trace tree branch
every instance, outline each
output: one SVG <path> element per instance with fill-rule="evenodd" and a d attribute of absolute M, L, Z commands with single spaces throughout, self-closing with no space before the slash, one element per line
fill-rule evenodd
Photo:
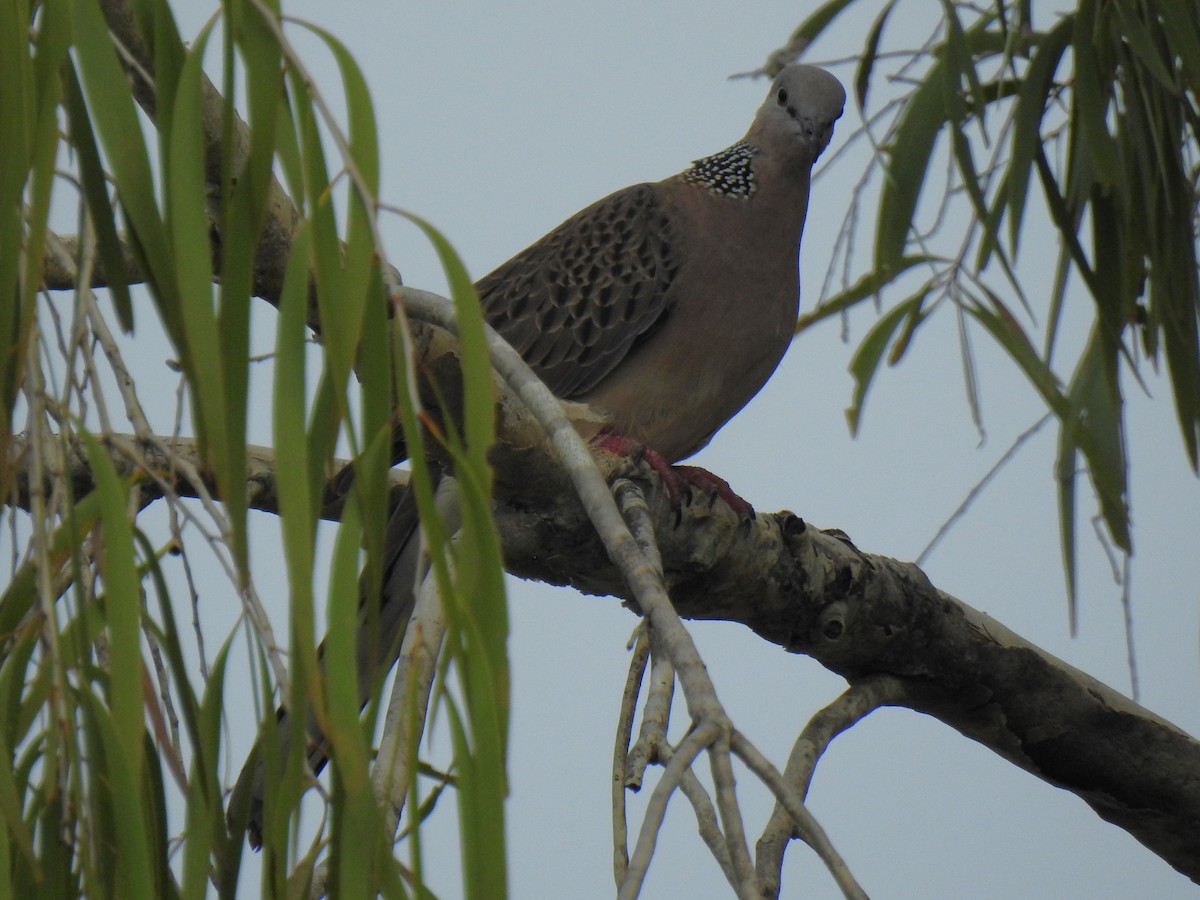
<path fill-rule="evenodd" d="M 300 220 L 299 212 L 277 179 L 272 177 L 257 245 L 254 268 L 253 290 L 255 295 L 276 306 L 281 291 L 286 264 L 290 255 L 293 234 Z M 151 121 L 157 122 L 157 100 L 154 82 L 154 55 L 141 33 L 131 4 L 126 0 L 101 0 L 102 12 L 113 37 L 125 51 L 121 58 L 131 82 L 134 97 Z M 209 185 L 209 223 L 219 223 L 221 172 L 225 131 L 226 102 L 206 76 L 202 80 L 202 117 L 205 140 L 206 178 Z M 245 165 L 250 143 L 250 128 L 236 113 L 229 132 L 232 142 L 230 158 L 236 170 Z M 214 255 L 219 259 L 221 236 L 215 227 L 210 229 Z M 315 304 L 310 302 L 309 323 L 314 330 L 320 331 Z M 73 283 L 55 286 L 74 287 Z"/>
<path fill-rule="evenodd" d="M 902 705 L 935 717 L 1041 779 L 1076 794 L 1105 819 L 1120 826 L 1185 875 L 1200 880 L 1200 744 L 1177 727 L 1031 643 L 993 619 L 933 586 L 916 566 L 858 550 L 843 536 L 811 527 L 787 510 L 742 523 L 723 504 L 685 503 L 676 510 L 652 473 L 640 466 L 629 474 L 645 485 L 673 603 L 684 618 L 738 621 L 788 651 L 808 654 L 853 683 L 883 674 L 904 684 Z M 543 478 L 526 480 L 519 504 L 500 500 L 496 512 L 509 570 L 522 577 L 574 586 L 588 593 L 628 597 L 628 591 L 606 554 L 577 499 L 562 490 L 543 451 Z M 274 511 L 273 471 L 269 451 L 254 447 L 249 489 L 254 508 Z M 497 447 L 498 482 L 512 484 L 538 448 Z M 18 438 L 9 454 L 19 493 L 16 506 L 27 502 L 31 465 L 27 445 Z M 83 452 L 73 452 L 68 477 L 77 492 L 87 492 L 92 479 Z M 131 477 L 140 474 L 118 439 L 106 442 L 120 471 Z M 179 438 L 168 442 L 175 452 L 195 454 L 194 444 Z M 165 463 L 157 478 L 173 471 Z M 152 477 L 142 469 L 142 485 Z M 332 504 L 324 514 L 336 517 Z"/>
<path fill-rule="evenodd" d="M 157 437 L 152 441 L 144 441 L 133 435 L 106 435 L 100 439 L 119 476 L 136 481 L 141 507 L 168 496 L 193 499 L 207 497 L 219 498 L 216 480 L 207 469 L 198 442 L 189 437 Z M 56 481 L 70 483 L 73 496 L 82 497 L 95 488 L 83 441 L 74 438 L 68 441 L 68 470 L 62 472 L 54 460 L 45 460 L 35 468 L 32 444 L 25 435 L 15 435 L 9 447 L 7 465 L 14 479 L 14 495 L 6 502 L 29 512 L 33 483 L 39 471 L 43 472 L 43 491 L 48 492 Z M 248 508 L 279 515 L 273 449 L 258 445 L 247 445 L 247 487 Z M 326 482 L 320 517 L 330 521 L 339 521 L 344 501 L 345 473 L 350 461 L 338 460 Z M 391 477 L 393 491 L 403 490 L 408 482 L 408 472 L 393 469 Z M 199 474 L 199 484 L 188 473 Z"/>

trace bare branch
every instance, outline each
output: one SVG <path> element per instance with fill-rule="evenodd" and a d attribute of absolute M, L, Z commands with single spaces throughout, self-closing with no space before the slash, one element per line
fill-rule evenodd
<path fill-rule="evenodd" d="M 779 894 L 783 858 L 788 842 L 794 837 L 800 837 L 816 849 L 820 841 L 809 831 L 807 818 L 802 822 L 793 818 L 785 798 L 792 804 L 803 804 L 818 760 L 835 737 L 881 706 L 900 704 L 905 694 L 903 682 L 889 676 L 871 676 L 853 684 L 834 701 L 813 716 L 795 743 L 782 778 L 787 793 L 780 795 L 772 814 L 756 846 L 756 869 L 765 897 L 775 897 Z"/>
<path fill-rule="evenodd" d="M 196 439 L 187 437 L 156 437 L 147 443 L 132 435 L 113 434 L 101 437 L 101 442 L 119 475 L 137 480 L 142 508 L 168 495 L 182 498 L 220 500 L 216 485 Z M 27 435 L 15 435 L 9 446 L 7 464 L 14 477 L 14 494 L 9 502 L 21 509 L 30 510 L 33 488 L 40 475 L 46 491 L 61 481 L 70 485 L 76 497 L 82 496 L 93 490 L 92 474 L 81 440 L 71 439 L 65 467 L 48 469 L 36 463 L 36 456 Z M 248 508 L 268 513 L 279 514 L 274 450 L 260 445 L 247 445 L 247 486 Z M 338 460 L 327 479 L 321 512 L 322 519 L 338 522 L 345 499 L 340 490 L 349 461 Z M 391 474 L 392 490 L 403 490 L 408 482 L 408 472 L 394 469 Z"/>
<path fill-rule="evenodd" d="M 750 856 L 740 809 L 737 801 L 734 778 L 730 756 L 730 733 L 724 731 L 717 736 L 714 746 L 710 747 L 709 758 L 714 781 L 717 804 L 725 834 L 725 842 L 737 879 L 735 887 L 739 896 L 757 898 L 759 894 L 752 862 Z"/>
<path fill-rule="evenodd" d="M 1034 646 L 995 621 L 932 586 L 916 566 L 858 551 L 842 536 L 813 529 L 789 512 L 760 516 L 743 526 L 723 504 L 673 506 L 648 470 L 634 468 L 629 475 L 646 486 L 673 606 L 683 617 L 739 621 L 788 651 L 807 653 L 854 682 L 872 674 L 900 678 L 909 694 L 905 705 L 934 716 L 1040 778 L 1078 794 L 1101 816 L 1125 829 L 1186 875 L 1200 878 L 1200 744 L 1179 729 L 1106 686 Z M 622 575 L 615 569 L 579 503 L 564 491 L 562 477 L 535 439 L 527 418 L 500 416 L 502 444 L 493 453 L 501 495 L 496 511 L 509 570 L 520 576 L 633 599 Z M 255 508 L 273 509 L 269 452 L 254 448 L 249 486 Z M 16 440 L 11 452 L 22 505 L 27 505 L 34 471 L 25 441 Z M 63 474 L 79 494 L 91 486 L 84 455 L 75 452 Z M 519 483 L 523 486 L 520 506 L 503 502 Z M 167 442 L 180 454 L 196 453 L 190 442 Z M 178 471 L 161 462 L 158 477 L 178 479 Z M 44 470 L 46 489 L 53 486 L 55 469 Z M 118 469 L 130 475 L 135 468 L 118 458 Z"/>
<path fill-rule="evenodd" d="M 630 642 L 633 651 L 622 699 L 614 743 L 611 784 L 613 833 L 613 860 L 615 881 L 618 888 L 624 880 L 628 867 L 628 827 L 625 804 L 629 748 L 639 691 L 650 654 L 649 639 L 645 622 L 640 622 Z"/>
<path fill-rule="evenodd" d="M 636 847 L 627 872 L 618 892 L 618 900 L 631 900 L 638 895 L 650 863 L 658 834 L 661 828 L 669 798 L 695 760 L 716 739 L 721 727 L 715 722 L 711 721 L 700 725 L 691 732 L 680 744 L 651 795 L 643 821 Z"/>
<path fill-rule="evenodd" d="M 1200 879 L 1200 742 L 1122 695 L 1030 643 L 991 618 L 932 586 L 917 566 L 859 551 L 841 536 L 812 529 L 789 512 L 760 516 L 744 530 L 707 505 L 685 506 L 677 513 L 663 494 L 650 493 L 672 603 L 684 618 L 736 620 L 789 651 L 806 653 L 853 682 L 872 674 L 900 678 L 910 696 L 905 705 L 933 716 L 1047 782 L 1077 793 L 1103 818 L 1123 828 L 1186 875 Z M 592 553 L 572 539 L 569 559 L 547 551 L 566 535 L 578 535 L 584 520 L 561 505 L 546 509 L 500 507 L 497 512 L 510 569 L 523 577 L 573 585 L 587 593 L 629 595 L 596 546 Z"/>
<path fill-rule="evenodd" d="M 81 238 L 77 235 L 58 236 L 51 233 L 48 237 L 47 246 L 48 252 L 44 254 L 42 274 L 44 288 L 51 291 L 75 289 L 78 285 L 78 272 L 83 250 Z M 131 249 L 122 235 L 120 246 L 123 268 L 115 279 L 105 270 L 101 259 L 97 256 L 92 263 L 88 285 L 92 288 L 106 288 L 113 279 L 125 284 L 142 283 L 143 276 Z"/>
<path fill-rule="evenodd" d="M 421 580 L 414 609 L 403 639 L 398 666 L 373 775 L 376 794 L 385 809 L 390 833 L 395 834 L 404 808 L 413 768 L 416 763 L 415 750 L 424 731 L 425 720 L 438 657 L 446 628 L 446 622 L 435 578 L 426 570 L 417 574 Z M 447 530 L 458 530 L 459 505 L 450 495 L 454 489 L 454 480 L 447 475 L 438 487 L 438 511 Z"/>
<path fill-rule="evenodd" d="M 786 784 L 782 776 L 758 750 L 739 732 L 735 732 L 732 739 L 733 749 L 754 773 L 769 786 L 779 801 L 786 809 L 796 823 L 799 830 L 824 863 L 847 898 L 866 900 L 866 894 L 853 877 L 844 861 L 832 845 L 823 829 L 804 805 L 800 795 Z"/>

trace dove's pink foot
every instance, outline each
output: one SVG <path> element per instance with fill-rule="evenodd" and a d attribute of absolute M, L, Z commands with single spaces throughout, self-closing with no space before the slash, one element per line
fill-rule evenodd
<path fill-rule="evenodd" d="M 755 515 L 752 505 L 738 495 L 725 480 L 700 467 L 692 466 L 673 466 L 663 456 L 653 449 L 623 435 L 605 434 L 593 440 L 593 445 L 615 455 L 644 460 L 662 480 L 667 489 L 669 498 L 678 506 L 685 494 L 693 490 L 709 498 L 710 505 L 718 498 L 725 502 L 742 520 L 753 519 Z"/>

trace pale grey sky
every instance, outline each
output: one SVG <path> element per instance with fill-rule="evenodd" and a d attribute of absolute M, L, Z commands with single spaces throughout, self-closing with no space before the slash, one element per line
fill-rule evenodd
<path fill-rule="evenodd" d="M 624 185 L 663 177 L 741 137 L 766 89 L 765 81 L 726 81 L 728 74 L 757 67 L 815 5 L 791 3 L 526 2 L 522 3 L 306 2 L 286 8 L 334 32 L 364 67 L 380 119 L 385 199 L 423 215 L 448 235 L 474 276 L 482 275 L 582 206 Z M 1005 448 L 1043 411 L 1022 376 L 977 332 L 987 441 L 981 445 L 965 400 L 954 321 L 944 314 L 926 330 L 902 365 L 877 377 L 858 439 L 850 439 L 843 414 L 852 391 L 846 363 L 874 316 L 866 309 L 851 318 L 848 344 L 832 323 L 799 339 L 767 388 L 697 458 L 763 511 L 788 508 L 818 526 L 842 528 L 864 550 L 911 560 Z M 1192 897 L 1193 885 L 1076 799 L 1029 776 L 931 719 L 894 709 L 874 715 L 835 742 L 816 773 L 811 806 L 863 886 L 876 898 Z M 609 797 L 612 734 L 628 656 L 623 647 L 636 620 L 615 602 L 514 580 L 511 585 L 513 701 L 509 835 L 512 896 L 526 898 L 611 896 Z M 1086 523 L 1095 507 L 1082 483 L 1080 637 L 1069 638 L 1053 491 L 1054 431 L 1049 427 L 1029 444 L 938 549 L 925 568 L 932 581 L 1082 669 L 1124 691 L 1130 686 L 1118 590 Z M 1129 388 L 1135 529 L 1134 614 L 1143 703 L 1193 733 L 1200 729 L 1198 623 L 1200 489 L 1184 461 L 1165 382 L 1150 378 L 1153 402 Z M 780 766 L 801 726 L 844 685 L 812 661 L 764 644 L 739 625 L 692 625 L 720 695 L 739 727 Z M 675 802 L 644 892 L 647 898 L 727 896 L 725 883 L 697 836 L 689 807 Z M 854 175 L 847 169 L 815 184 L 803 252 L 802 305 L 815 304 Z M 411 227 L 389 220 L 385 233 L 407 284 L 436 290 L 445 286 L 432 253 Z M 445 898 L 459 894 L 452 802 L 445 802 L 427 842 L 429 882 Z M 788 852 L 784 895 L 827 898 L 837 893 L 813 854 L 797 844 Z M 815 46 L 809 62 L 857 54 L 876 4 L 848 15 L 837 40 Z M 770 809 L 769 798 L 740 773 L 748 833 L 757 835 Z M 307 57 L 327 95 L 341 92 L 329 57 L 318 51 Z M 283 628 L 282 579 L 263 578 L 260 588 Z M 203 592 L 206 612 L 235 602 L 216 578 Z M 182 29 L 194 35 L 204 4 L 179 4 Z M 173 380 L 163 378 L 159 424 L 171 428 Z M 833 141 L 835 149 L 860 122 L 852 101 Z M 273 339 L 273 313 L 258 314 L 264 346 Z M 268 416 L 259 415 L 254 441 L 271 444 Z M 907 4 L 907 16 L 933 15 L 933 4 Z M 1037 264 L 1037 241 L 1026 240 L 1027 264 Z M 148 352 L 141 362 L 154 373 L 162 355 Z M 444 759 L 449 746 L 442 736 L 431 753 Z M 257 544 L 271 554 L 267 523 Z M 832 69 L 848 85 L 853 68 Z"/>

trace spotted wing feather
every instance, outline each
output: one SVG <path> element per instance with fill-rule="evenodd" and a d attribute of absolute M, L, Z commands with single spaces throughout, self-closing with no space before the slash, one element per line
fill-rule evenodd
<path fill-rule="evenodd" d="M 478 282 L 477 286 L 486 320 L 518 350 L 533 369 L 559 397 L 570 398 L 584 394 L 608 375 L 669 311 L 669 289 L 680 267 L 672 225 L 653 185 L 643 184 L 621 190 L 587 207 Z"/>

